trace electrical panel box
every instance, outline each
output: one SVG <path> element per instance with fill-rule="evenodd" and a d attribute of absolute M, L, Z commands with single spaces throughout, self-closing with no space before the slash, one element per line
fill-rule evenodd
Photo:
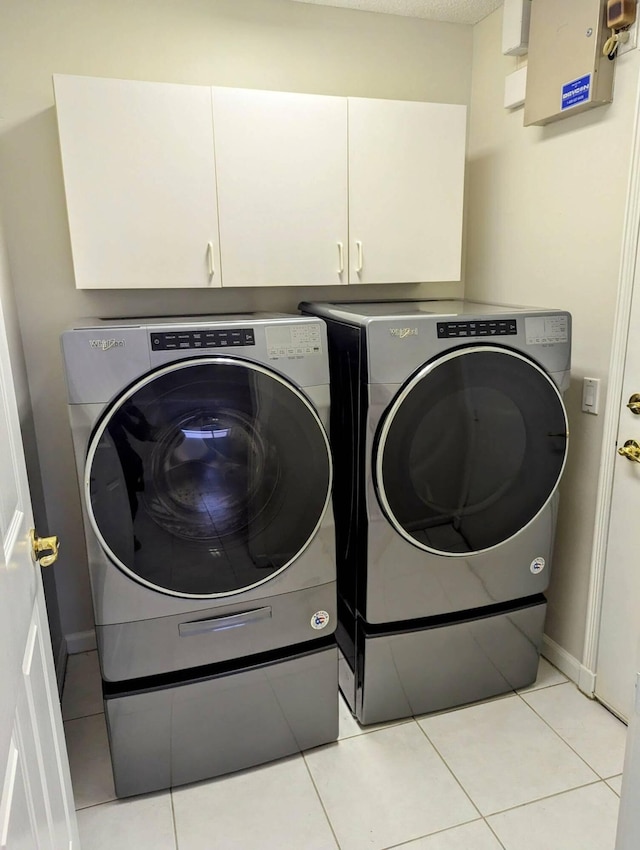
<path fill-rule="evenodd" d="M 613 101 L 614 62 L 602 55 L 603 46 L 609 34 L 606 24 L 606 0 L 535 0 L 532 4 L 530 25 L 527 79 L 524 118 L 525 126 L 546 124 Z"/>

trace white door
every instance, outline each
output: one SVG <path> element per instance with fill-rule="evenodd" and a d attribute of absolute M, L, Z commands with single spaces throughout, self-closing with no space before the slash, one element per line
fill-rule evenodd
<path fill-rule="evenodd" d="M 382 283 L 460 280 L 463 198 L 466 130 L 466 107 L 458 105 L 356 98 L 348 98 L 349 139 L 349 283 Z"/>
<path fill-rule="evenodd" d="M 210 87 L 56 75 L 54 82 L 60 141 L 76 288 L 139 288 L 220 286 L 220 273 L 211 98 Z"/>
<path fill-rule="evenodd" d="M 631 717 L 634 692 L 636 665 L 635 650 L 640 638 L 640 559 L 638 551 L 638 524 L 640 520 L 640 407 L 634 408 L 633 394 L 640 393 L 640 284 L 636 281 L 632 303 L 618 426 L 617 447 L 626 450 L 627 456 L 616 456 L 607 549 L 596 675 L 595 696 L 625 720 Z M 624 446 L 629 439 L 638 442 L 638 463 L 633 458 L 636 452 L 634 445 Z"/>
<path fill-rule="evenodd" d="M 225 88 L 213 88 L 213 105 L 223 286 L 249 286 L 330 285 L 347 283 L 347 103 L 345 98 L 315 95 Z"/>
<path fill-rule="evenodd" d="M 2 309 L 0 304 L 0 532 L 2 542 L 0 557 L 0 850 L 77 850 L 79 844 L 70 778 L 39 566 L 35 565 L 31 556 L 30 531 L 33 521 Z"/>
<path fill-rule="evenodd" d="M 636 654 L 636 678 L 637 682 L 635 700 L 629 722 L 629 729 L 627 737 L 623 779 L 615 850 L 637 850 L 640 833 L 640 807 L 638 803 L 640 796 L 640 645 Z"/>

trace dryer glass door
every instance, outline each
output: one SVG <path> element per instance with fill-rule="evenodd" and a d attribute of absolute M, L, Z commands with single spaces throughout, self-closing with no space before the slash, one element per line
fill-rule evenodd
<path fill-rule="evenodd" d="M 506 348 L 473 346 L 456 350 L 432 361 L 411 378 L 394 399 L 380 424 L 373 461 L 376 489 L 381 506 L 396 530 L 417 547 L 440 554 L 460 555 L 487 550 L 516 535 L 536 517 L 550 499 L 559 482 L 566 458 L 568 433 L 566 413 L 559 391 L 549 376 L 531 360 Z"/>
<path fill-rule="evenodd" d="M 262 366 L 230 357 L 203 357 L 166 366 L 136 383 L 105 412 L 94 433 L 87 457 L 85 492 L 89 518 L 104 549 L 114 563 L 133 578 L 160 591 L 179 596 L 213 597 L 236 593 L 261 584 L 286 568 L 306 548 L 319 526 L 330 497 L 332 471 L 328 438 L 312 404 L 293 384 Z"/>

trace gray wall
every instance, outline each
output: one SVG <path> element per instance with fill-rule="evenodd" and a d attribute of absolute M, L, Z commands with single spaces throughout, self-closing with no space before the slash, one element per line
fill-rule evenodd
<path fill-rule="evenodd" d="M 0 193 L 4 199 L 7 241 L 32 403 L 49 531 L 60 535 L 62 547 L 56 574 L 62 629 L 67 636 L 85 632 L 93 626 L 77 490 L 65 402 L 65 389 L 57 338 L 62 330 L 82 316 L 121 316 L 262 309 L 294 310 L 302 298 L 346 297 L 343 289 L 282 289 L 229 291 L 76 291 L 74 287 L 51 80 L 52 73 L 63 73 L 345 95 L 466 103 L 470 101 L 473 28 L 273 0 L 58 0 L 3 0 L 0 34 Z M 456 296 L 462 293 L 462 284 L 446 284 L 357 287 L 357 297 Z"/>

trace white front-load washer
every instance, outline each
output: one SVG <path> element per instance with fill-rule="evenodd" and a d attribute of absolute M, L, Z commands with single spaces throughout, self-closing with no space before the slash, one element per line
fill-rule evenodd
<path fill-rule="evenodd" d="M 557 490 L 567 457 L 568 425 L 562 394 L 569 385 L 571 317 L 566 311 L 511 307 L 460 301 L 380 302 L 301 304 L 302 313 L 323 317 L 328 325 L 331 384 L 331 422 L 335 463 L 334 512 L 336 523 L 339 614 L 338 640 L 341 650 L 340 685 L 355 715 L 364 724 L 435 711 L 523 687 L 535 680 L 543 632 L 558 499 Z"/>
<path fill-rule="evenodd" d="M 329 393 L 326 327 L 321 319 L 277 315 L 236 316 L 88 321 L 62 335 L 69 399 L 69 409 L 80 487 L 105 707 L 117 794 L 125 796 L 189 782 L 253 765 L 337 738 L 337 683 L 335 545 L 330 497 L 333 471 L 328 439 Z"/>

